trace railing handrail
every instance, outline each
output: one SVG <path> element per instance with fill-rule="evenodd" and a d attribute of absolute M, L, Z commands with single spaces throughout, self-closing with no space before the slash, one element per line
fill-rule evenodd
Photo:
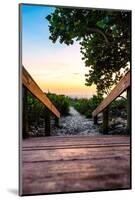
<path fill-rule="evenodd" d="M 124 78 L 123 76 L 119 82 L 110 93 L 99 105 L 92 113 L 93 118 L 94 117 L 96 116 L 101 112 L 113 101 L 125 91 L 130 85 L 130 71 L 129 71 L 125 74 Z"/>
<path fill-rule="evenodd" d="M 46 95 L 44 92 L 43 94 L 43 92 L 38 85 L 27 71 L 22 65 L 22 82 L 25 87 L 40 101 L 53 113 L 56 117 L 60 118 L 60 112 L 58 110 Z"/>

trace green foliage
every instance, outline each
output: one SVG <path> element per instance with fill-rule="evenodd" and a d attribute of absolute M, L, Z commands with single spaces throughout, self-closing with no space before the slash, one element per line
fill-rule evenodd
<path fill-rule="evenodd" d="M 93 117 L 92 116 L 92 113 L 94 109 L 98 106 L 103 99 L 102 96 L 98 96 L 94 95 L 92 98 L 88 99 L 73 99 L 71 105 L 72 103 L 72 107 L 73 105 L 77 111 L 89 118 Z"/>
<path fill-rule="evenodd" d="M 53 103 L 54 104 L 61 114 L 62 115 L 68 115 L 69 113 L 69 105 L 70 107 L 69 97 L 68 97 L 64 95 L 59 95 L 51 93 L 47 93 L 47 95 L 49 98 Z"/>
<path fill-rule="evenodd" d="M 71 102 L 70 104 L 74 107 L 75 107 L 76 110 L 87 117 L 87 118 L 91 118 L 92 117 L 92 113 L 96 108 L 103 100 L 103 97 L 99 95 L 98 96 L 94 95 L 92 98 L 88 99 L 71 99 L 70 102 Z M 119 99 L 118 99 L 112 102 L 109 107 L 109 111 L 110 117 L 122 117 L 126 118 L 126 112 L 127 100 L 123 98 Z"/>
<path fill-rule="evenodd" d="M 27 109 L 29 122 L 34 122 L 34 121 L 38 122 L 39 118 L 40 117 L 44 117 L 44 113 L 45 109 L 44 105 L 29 92 L 28 91 L 27 100 Z"/>
<path fill-rule="evenodd" d="M 47 108 L 37 99 L 29 92 L 28 91 L 27 100 L 27 108 L 29 123 L 33 123 L 34 122 L 38 123 L 39 119 L 40 118 L 44 118 L 45 112 L 48 112 Z M 62 95 L 58 95 L 50 93 L 45 94 L 48 96 L 48 97 L 60 112 L 62 116 L 63 115 L 68 115 L 69 111 L 69 103 L 70 105 L 69 98 L 66 96 Z"/>
<path fill-rule="evenodd" d="M 97 90 L 98 94 L 107 94 L 112 86 L 118 82 L 123 75 L 119 69 L 124 69 L 124 74 L 128 69 L 128 63 L 130 63 L 130 58 L 131 28 L 131 12 L 127 11 L 122 11 L 114 10 L 116 11 L 106 10 L 100 10 L 92 9 L 92 10 L 68 8 L 56 8 L 54 12 L 46 17 L 49 22 L 50 40 L 55 43 L 58 39 L 60 43 L 64 43 L 68 45 L 72 45 L 75 40 L 80 42 L 80 50 L 83 56 L 82 58 L 85 62 L 86 67 L 90 67 L 89 72 L 86 76 L 86 85 L 90 87 L 93 83 L 97 85 Z"/>
<path fill-rule="evenodd" d="M 125 108 L 127 103 L 127 99 L 120 99 L 118 100 L 119 99 L 116 100 L 111 103 L 110 108 L 117 109 L 115 108 L 120 109 L 121 109 Z"/>
<path fill-rule="evenodd" d="M 110 116 L 115 117 L 121 117 L 126 118 L 127 116 L 127 99 L 120 98 L 122 99 L 118 99 L 114 101 L 113 101 L 109 107 L 109 110 Z"/>

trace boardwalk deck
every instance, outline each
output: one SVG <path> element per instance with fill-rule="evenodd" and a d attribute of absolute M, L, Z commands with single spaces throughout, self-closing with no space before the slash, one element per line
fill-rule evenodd
<path fill-rule="evenodd" d="M 130 188 L 130 138 L 126 136 L 69 136 L 67 137 L 56 137 L 36 138 L 32 138 L 24 140 L 22 146 L 23 150 L 22 157 L 22 166 L 23 182 L 22 186 L 24 195 L 28 194 L 51 193 L 67 192 L 84 191 L 111 189 L 126 189 Z"/>

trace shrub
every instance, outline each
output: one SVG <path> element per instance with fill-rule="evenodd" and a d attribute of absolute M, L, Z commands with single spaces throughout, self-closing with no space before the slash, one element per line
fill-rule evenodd
<path fill-rule="evenodd" d="M 71 103 L 75 108 L 77 111 L 89 118 L 93 117 L 92 116 L 92 113 L 94 109 L 98 106 L 103 99 L 101 96 L 96 96 L 95 94 L 92 98 L 88 99 L 83 99 L 85 98 L 79 99 L 72 99 L 72 103 Z"/>
<path fill-rule="evenodd" d="M 122 98 L 123 99 L 118 99 L 112 102 L 109 108 L 109 110 L 110 116 L 115 117 L 122 117 L 126 118 L 126 114 L 127 116 L 126 112 L 127 100 Z"/>
<path fill-rule="evenodd" d="M 64 95 L 59 95 L 55 94 L 48 92 L 50 93 L 47 93 L 48 98 L 49 98 L 59 111 L 61 114 L 62 115 L 68 115 L 69 113 L 69 108 L 70 104 L 69 97 L 68 97 Z"/>

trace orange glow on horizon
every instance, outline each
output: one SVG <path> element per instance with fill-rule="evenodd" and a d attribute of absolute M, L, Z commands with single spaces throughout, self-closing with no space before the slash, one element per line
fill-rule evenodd
<path fill-rule="evenodd" d="M 90 87 L 86 86 L 85 76 L 88 72 L 89 68 L 86 68 L 84 62 L 81 60 L 80 47 L 77 43 L 72 46 L 68 46 L 63 48 L 61 48 L 54 53 L 56 54 L 52 54 L 49 52 L 39 52 L 41 53 L 36 56 L 32 56 L 26 57 L 23 63 L 25 68 L 26 68 L 33 78 L 44 92 L 48 92 L 59 94 L 63 94 L 69 96 L 84 97 L 89 98 L 95 94 L 96 94 L 96 87 L 97 86 L 93 85 Z"/>
<path fill-rule="evenodd" d="M 48 83 L 44 81 L 38 80 L 40 79 L 35 79 L 35 80 L 40 87 L 44 92 L 49 92 L 59 94 L 63 94 L 69 96 L 77 96 L 81 97 L 82 96 L 86 97 L 90 97 L 94 95 L 95 93 L 96 95 L 96 87 L 97 86 L 93 85 L 90 87 L 87 86 L 81 82 L 78 84 L 71 81 L 71 82 L 65 80 L 65 82 L 64 83 L 59 81 L 57 83 L 56 81 L 54 82 Z"/>

